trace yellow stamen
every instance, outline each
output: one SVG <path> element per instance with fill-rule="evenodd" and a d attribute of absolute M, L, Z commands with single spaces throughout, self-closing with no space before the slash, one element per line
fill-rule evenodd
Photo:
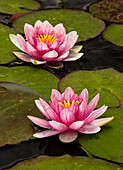
<path fill-rule="evenodd" d="M 64 100 L 64 103 L 59 102 L 57 103 L 63 106 L 65 106 L 63 107 L 68 109 L 75 103 L 75 101 L 74 99 L 70 105 L 69 99 L 67 102 Z M 81 102 L 77 101 L 76 102 L 77 103 L 79 104 Z"/>
<path fill-rule="evenodd" d="M 45 34 L 47 35 L 42 35 L 38 36 L 38 38 L 37 39 L 41 42 L 49 43 L 52 44 L 55 40 L 57 38 L 52 35 L 49 35 Z"/>

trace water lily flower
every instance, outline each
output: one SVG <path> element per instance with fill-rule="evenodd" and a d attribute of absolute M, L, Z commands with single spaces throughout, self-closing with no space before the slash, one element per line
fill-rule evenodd
<path fill-rule="evenodd" d="M 35 134 L 33 136 L 38 138 L 42 138 L 54 135 L 59 134 L 59 138 L 62 142 L 67 143 L 74 141 L 77 137 L 78 135 L 77 131 L 78 132 L 86 134 L 93 134 L 98 132 L 102 129 L 99 127 L 113 120 L 114 119 L 113 115 L 112 117 L 96 119 L 100 116 L 107 110 L 107 106 L 104 105 L 98 109 L 94 110 L 98 102 L 99 98 L 99 94 L 98 94 L 91 100 L 89 104 L 88 103 L 88 93 L 87 89 L 82 90 L 81 94 L 79 96 L 75 94 L 71 87 L 67 87 L 65 91 L 61 94 L 58 90 L 52 89 L 51 100 L 48 105 L 41 97 L 39 100 L 35 100 L 35 102 L 38 108 L 42 113 L 45 116 L 49 119 L 49 121 L 39 118 L 32 116 L 28 116 L 28 117 L 32 122 L 41 127 L 49 129 Z"/>
<path fill-rule="evenodd" d="M 65 29 L 62 23 L 58 24 L 54 27 L 46 20 L 47 21 L 42 22 L 39 20 L 35 23 L 34 27 L 31 25 L 26 23 L 24 27 L 25 37 L 26 35 L 26 40 L 19 34 L 16 35 L 10 34 L 10 38 L 13 43 L 21 50 L 26 53 L 18 52 L 13 52 L 18 58 L 22 60 L 27 62 L 31 62 L 34 64 L 43 64 L 47 62 L 54 61 L 73 61 L 78 59 L 84 54 L 82 53 L 77 53 L 81 50 L 82 46 L 80 46 L 76 47 L 76 50 L 72 49 L 74 46 L 77 40 L 78 36 L 76 31 L 72 31 L 67 34 Z"/>

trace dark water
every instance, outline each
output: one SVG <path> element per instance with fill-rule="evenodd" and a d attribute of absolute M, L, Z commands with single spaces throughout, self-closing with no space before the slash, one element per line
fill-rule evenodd
<path fill-rule="evenodd" d="M 81 50 L 84 52 L 84 56 L 78 60 L 73 62 L 64 62 L 64 66 L 62 70 L 52 70 L 55 75 L 60 78 L 64 77 L 65 76 L 69 73 L 73 71 L 80 70 L 93 70 L 107 68 L 111 67 L 119 71 L 119 72 L 123 72 L 123 48 L 115 45 L 107 41 L 102 38 L 102 34 L 90 40 L 82 42 L 77 43 L 81 44 L 85 47 Z M 85 152 L 79 147 L 79 143 L 78 142 L 74 142 L 69 144 L 64 144 L 59 141 L 58 136 L 58 135 L 49 138 L 41 139 L 31 140 L 14 145 L 7 145 L 3 147 L 0 148 L 0 169 L 3 169 L 8 168 L 20 161 L 41 155 L 60 156 L 66 154 L 68 154 L 76 156 L 87 156 Z M 88 6 L 93 3 L 100 0 L 63 0 L 65 1 L 60 0 L 56 2 L 55 0 L 38 0 L 41 4 L 41 9 L 56 8 L 70 8 L 83 9 L 87 11 L 88 11 Z M 0 14 L 0 23 L 10 26 L 11 26 L 11 21 L 10 19 L 11 15 L 5 14 Z M 12 64 L 5 65 L 10 67 L 14 65 L 14 63 L 10 63 Z M 113 24 L 107 22 L 106 25 L 108 25 Z"/>

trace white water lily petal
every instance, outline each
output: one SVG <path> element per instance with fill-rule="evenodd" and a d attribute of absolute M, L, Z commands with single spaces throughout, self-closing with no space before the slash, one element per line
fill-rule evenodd
<path fill-rule="evenodd" d="M 74 61 L 78 59 L 84 55 L 84 53 L 70 53 L 68 57 L 63 60 L 64 61 Z"/>
<path fill-rule="evenodd" d="M 76 45 L 78 46 L 74 46 L 74 47 L 70 49 L 70 53 L 77 53 L 84 47 L 81 45 Z"/>
<path fill-rule="evenodd" d="M 13 53 L 15 56 L 23 61 L 27 62 L 31 62 L 31 59 L 35 59 L 34 58 L 27 54 L 20 52 L 13 52 Z"/>
<path fill-rule="evenodd" d="M 23 51 L 23 49 L 21 48 L 19 43 L 17 39 L 17 36 L 13 34 L 10 34 L 9 36 L 11 41 L 12 41 L 14 45 L 18 47 L 19 49 Z"/>
<path fill-rule="evenodd" d="M 112 117 L 104 118 L 97 119 L 92 122 L 91 121 L 91 125 L 100 126 L 102 126 L 110 122 L 114 119 L 114 116 L 110 116 Z"/>
<path fill-rule="evenodd" d="M 45 131 L 34 134 L 33 136 L 37 138 L 43 138 L 55 135 L 61 133 L 59 131 L 55 130 L 45 130 Z"/>

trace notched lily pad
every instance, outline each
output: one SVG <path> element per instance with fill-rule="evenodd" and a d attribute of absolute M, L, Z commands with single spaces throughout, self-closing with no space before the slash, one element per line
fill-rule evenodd
<path fill-rule="evenodd" d="M 73 157 L 66 155 L 65 156 L 57 157 L 40 156 L 36 158 L 29 160 L 24 161 L 18 164 L 14 167 L 10 169 L 17 170 L 22 170 L 20 169 L 29 170 L 42 169 L 53 170 L 57 170 L 61 169 L 70 170 L 70 169 L 75 170 L 82 170 L 82 169 L 87 170 L 91 169 L 92 170 L 104 169 L 107 170 L 111 169 L 114 170 L 118 170 L 122 169 L 121 167 L 105 161 L 97 159 L 92 159 L 85 157 Z"/>
<path fill-rule="evenodd" d="M 40 112 L 35 105 L 34 100 L 39 98 L 40 97 L 41 97 L 46 100 L 48 100 L 47 98 L 39 94 L 33 90 L 27 87 L 16 83 L 8 82 L 0 82 L 0 127 L 0 146 L 2 146 L 6 144 L 14 144 L 30 139 L 35 132 L 35 131 L 30 121 L 28 120 L 27 115 L 31 115 L 36 116 L 43 118 L 45 117 L 40 113 Z"/>
<path fill-rule="evenodd" d="M 105 0 L 98 2 L 93 4 L 93 5 L 90 6 L 89 10 L 92 14 L 98 18 L 111 22 L 119 23 L 123 23 L 123 0 Z"/>
<path fill-rule="evenodd" d="M 123 86 L 123 74 L 116 71 L 113 69 L 103 69 L 105 70 L 89 71 L 77 71 L 69 74 L 64 78 L 60 80 L 59 84 L 59 88 L 62 93 L 65 89 L 65 88 L 69 86 L 73 88 L 76 93 L 81 94 L 79 93 L 83 90 L 81 89 L 87 88 L 89 92 L 89 97 L 90 101 L 97 93 L 100 93 L 100 98 L 99 102 L 97 106 L 98 107 L 102 106 L 104 104 L 108 106 L 109 107 L 118 107 L 121 103 L 122 105 L 123 97 L 123 90 L 122 92 Z"/>
<path fill-rule="evenodd" d="M 27 23 L 33 25 L 37 20 L 41 20 L 42 21 L 47 20 L 52 24 L 55 26 L 56 24 L 63 23 L 66 29 L 67 33 L 71 31 L 77 31 L 77 32 L 79 36 L 78 41 L 82 40 L 86 40 L 92 38 L 96 36 L 102 32 L 105 26 L 104 22 L 94 17 L 88 13 L 81 10 L 77 10 L 59 9 L 56 9 L 52 10 L 44 10 L 36 12 L 33 12 L 29 14 L 22 16 L 15 20 L 14 24 L 13 22 L 13 26 L 18 32 L 25 33 L 23 32 L 24 28 L 24 24 Z M 30 19 L 31 17 L 31 21 Z"/>
<path fill-rule="evenodd" d="M 80 137 L 78 139 L 80 143 L 84 149 L 88 150 L 90 153 L 96 156 L 110 160 L 118 162 L 123 163 L 123 136 L 122 138 L 123 132 L 123 122 L 122 124 L 123 116 L 123 108 L 116 108 L 112 109 L 108 109 L 101 117 L 105 117 L 114 116 L 114 120 L 112 121 L 108 124 L 102 127 L 102 130 L 96 134 L 88 135 L 80 135 Z"/>
<path fill-rule="evenodd" d="M 50 98 L 51 91 L 53 88 L 57 89 L 58 87 L 58 82 L 59 80 L 52 74 L 48 72 L 38 68 L 28 67 L 21 66 L 19 67 L 8 68 L 6 67 L 0 67 L 0 81 L 11 81 L 22 84 L 26 86 L 31 88 L 36 91 L 40 94 L 44 95 Z"/>
<path fill-rule="evenodd" d="M 40 3 L 34 0 L 20 0 L 22 1 L 18 0 L 0 0 L 0 12 L 2 13 L 15 14 L 24 12 L 28 12 L 30 10 L 36 10 L 40 8 Z"/>
<path fill-rule="evenodd" d="M 19 49 L 17 48 L 16 48 L 14 44 L 10 41 L 9 36 L 10 33 L 16 34 L 16 32 L 8 27 L 2 24 L 0 24 L 0 43 L 1 41 L 0 46 L 1 46 L 0 55 L 0 64 L 3 64 L 8 63 L 16 59 L 12 53 L 12 51 L 15 51 Z"/>
<path fill-rule="evenodd" d="M 104 34 L 103 32 L 103 37 L 114 44 L 118 45 L 123 47 L 123 24 L 115 24 L 110 26 L 105 30 Z"/>

